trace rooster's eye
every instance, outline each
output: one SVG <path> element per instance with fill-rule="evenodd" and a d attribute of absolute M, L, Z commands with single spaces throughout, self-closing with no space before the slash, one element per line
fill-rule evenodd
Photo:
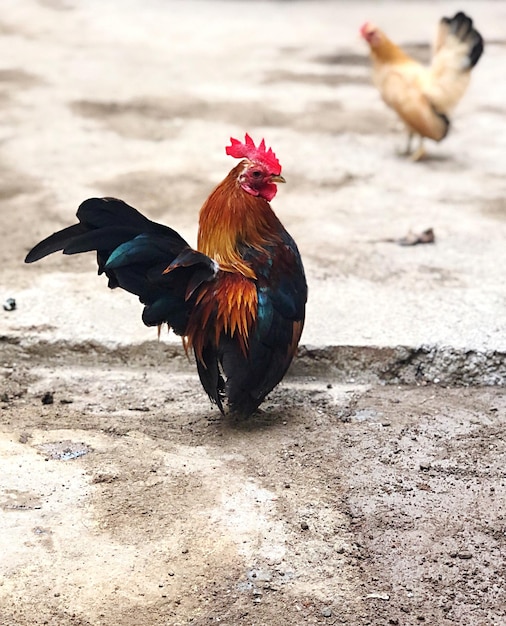
<path fill-rule="evenodd" d="M 262 172 L 257 170 L 256 170 L 252 172 L 252 175 L 253 177 L 258 179 L 259 178 L 262 176 Z"/>

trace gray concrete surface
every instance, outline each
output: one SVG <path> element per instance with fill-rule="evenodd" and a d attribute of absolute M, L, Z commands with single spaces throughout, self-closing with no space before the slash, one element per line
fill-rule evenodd
<path fill-rule="evenodd" d="M 91 2 L 11 2 L 2 17 L 0 88 L 3 183 L 0 298 L 15 297 L 18 310 L 0 313 L 0 333 L 26 342 L 94 340 L 110 346 L 150 341 L 155 331 L 142 327 L 139 303 L 127 294 L 108 292 L 104 280 L 95 278 L 93 258 L 55 258 L 27 268 L 22 265 L 23 254 L 40 238 L 71 222 L 79 202 L 92 195 L 116 195 L 178 230 L 194 244 L 199 206 L 234 163 L 223 151 L 230 135 L 264 136 L 280 158 L 287 181 L 272 205 L 298 242 L 306 265 L 311 295 L 302 345 L 320 350 L 338 346 L 396 348 L 448 358 L 453 352 L 484 356 L 489 369 L 477 382 L 504 381 L 504 370 L 488 362 L 506 351 L 506 301 L 504 282 L 506 219 L 504 171 L 506 148 L 504 61 L 505 47 L 501 26 L 506 18 L 506 5 L 496 2 L 464 3 L 487 40 L 486 53 L 476 68 L 470 88 L 456 113 L 451 134 L 441 145 L 429 144 L 430 160 L 414 164 L 395 155 L 405 139 L 393 114 L 386 109 L 370 82 L 366 50 L 357 29 L 366 18 L 376 21 L 397 41 L 425 56 L 438 18 L 455 7 L 429 2 L 392 3 L 342 2 L 135 2 Z M 402 247 L 387 241 L 430 227 L 436 232 L 436 245 Z"/>

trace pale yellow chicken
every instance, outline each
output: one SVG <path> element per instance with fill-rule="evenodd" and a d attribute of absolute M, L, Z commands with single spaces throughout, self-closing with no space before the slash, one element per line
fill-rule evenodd
<path fill-rule="evenodd" d="M 373 81 L 386 104 L 395 110 L 408 129 L 408 141 L 405 154 L 418 161 L 425 155 L 423 143 L 425 137 L 438 142 L 445 138 L 449 130 L 451 113 L 462 97 L 469 83 L 471 70 L 477 63 L 483 52 L 484 44 L 480 34 L 473 26 L 472 18 L 459 11 L 453 18 L 444 17 L 440 20 L 434 44 L 431 64 L 427 67 L 414 60 L 390 40 L 379 28 L 369 23 L 364 24 L 360 30 L 362 37 L 368 42 L 373 65 Z M 416 135 L 421 139 L 418 147 L 413 153 L 411 149 L 412 139 Z"/>

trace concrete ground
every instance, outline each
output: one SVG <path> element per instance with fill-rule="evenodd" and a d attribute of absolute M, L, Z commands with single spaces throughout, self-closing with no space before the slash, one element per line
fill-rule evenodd
<path fill-rule="evenodd" d="M 506 4 L 495 2 L 307 2 L 127 0 L 7 0 L 0 19 L 0 302 L 15 299 L 15 310 L 0 309 L 0 404 L 3 420 L 0 429 L 0 622 L 11 625 L 194 624 L 379 624 L 496 625 L 506 621 L 504 424 L 506 368 L 505 222 L 506 86 L 504 81 Z M 206 196 L 234 165 L 223 149 L 230 137 L 248 133 L 273 145 L 287 179 L 272 206 L 298 243 L 307 271 L 310 295 L 300 354 L 285 382 L 271 394 L 261 413 L 242 425 L 221 419 L 206 399 L 177 339 L 143 327 L 140 304 L 128 294 L 107 290 L 104 278 L 97 278 L 93 254 L 78 259 L 56 255 L 32 266 L 23 265 L 24 254 L 40 239 L 72 222 L 79 202 L 94 195 L 118 196 L 195 242 L 198 211 Z M 485 52 L 453 120 L 451 134 L 440 144 L 428 144 L 429 159 L 416 164 L 396 156 L 405 135 L 370 83 L 369 62 L 357 30 L 365 20 L 374 21 L 412 54 L 425 59 L 437 19 L 461 9 L 470 13 L 486 41 Z M 400 246 L 398 239 L 433 228 L 435 244 Z"/>

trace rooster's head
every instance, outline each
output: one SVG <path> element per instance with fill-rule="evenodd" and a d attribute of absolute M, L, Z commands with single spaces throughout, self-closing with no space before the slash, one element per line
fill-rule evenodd
<path fill-rule="evenodd" d="M 277 188 L 276 183 L 282 183 L 286 182 L 281 173 L 281 165 L 270 147 L 267 151 L 266 148 L 264 138 L 257 147 L 250 136 L 246 134 L 244 143 L 231 137 L 231 145 L 226 147 L 226 153 L 231 156 L 244 159 L 242 163 L 243 167 L 239 170 L 238 183 L 244 191 L 254 196 L 259 196 L 268 201 L 272 200 L 277 192 Z"/>

